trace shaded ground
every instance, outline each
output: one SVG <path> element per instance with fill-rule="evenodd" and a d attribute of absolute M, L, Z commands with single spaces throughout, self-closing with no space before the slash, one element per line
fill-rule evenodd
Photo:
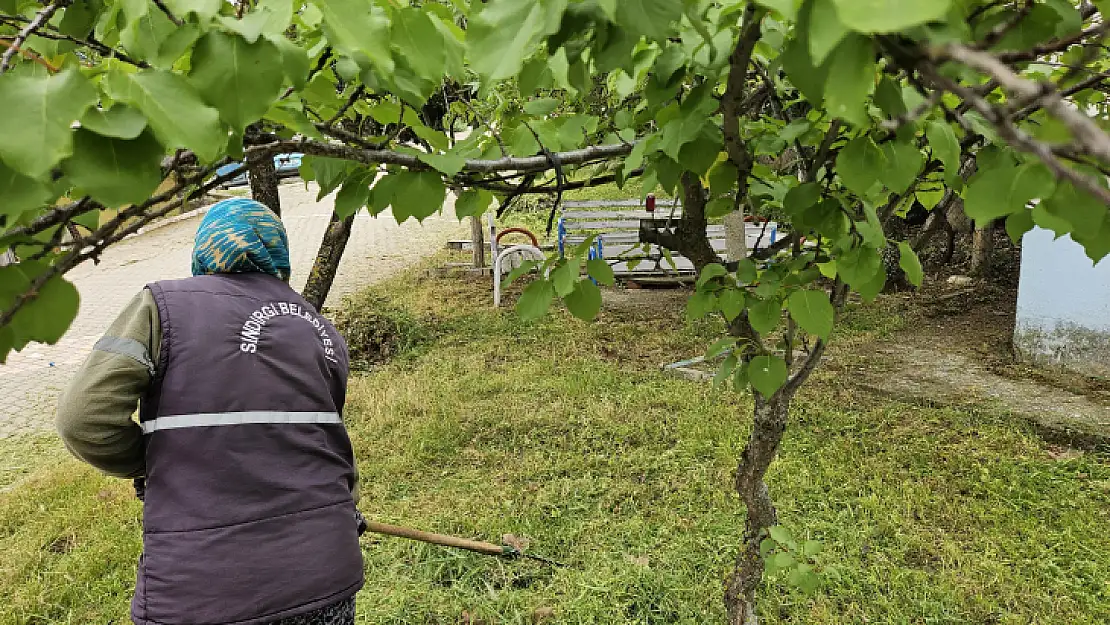
<path fill-rule="evenodd" d="M 886 337 L 852 346 L 848 353 L 832 356 L 832 369 L 858 374 L 858 383 L 870 390 L 929 405 L 962 405 L 988 400 L 996 401 L 1014 414 L 1033 422 L 1044 438 L 1057 443 L 1085 447 L 1110 445 L 1110 383 L 1068 371 L 1032 367 L 1015 361 L 1010 347 L 1014 321 L 1015 291 L 986 285 L 954 290 L 935 285 L 918 294 L 892 296 L 881 305 L 900 313 L 904 328 Z"/>

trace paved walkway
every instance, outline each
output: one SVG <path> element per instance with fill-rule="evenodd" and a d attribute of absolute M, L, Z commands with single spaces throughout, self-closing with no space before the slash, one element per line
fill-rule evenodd
<path fill-rule="evenodd" d="M 65 337 L 55 346 L 34 344 L 9 357 L 8 363 L 0 366 L 0 438 L 52 429 L 54 403 L 62 388 L 121 309 L 147 282 L 188 276 L 193 236 L 199 222 L 199 215 L 126 240 L 106 251 L 99 265 L 87 263 L 67 274 L 81 292 L 81 311 Z M 351 291 L 385 278 L 443 248 L 447 239 L 468 233 L 467 227 L 455 219 L 450 201 L 442 213 L 426 220 L 422 226 L 411 220 L 399 226 L 388 213 L 374 219 L 364 212 L 359 214 L 327 303 L 334 304 Z M 283 217 L 290 239 L 293 272 L 292 285 L 299 291 L 305 282 L 332 211 L 332 199 L 316 202 L 316 185 L 307 188 L 299 181 L 281 186 Z"/>

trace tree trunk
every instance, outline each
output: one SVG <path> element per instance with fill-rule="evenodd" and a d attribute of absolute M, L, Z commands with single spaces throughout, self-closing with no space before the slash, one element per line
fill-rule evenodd
<path fill-rule="evenodd" d="M 485 245 L 483 233 L 483 229 L 480 216 L 471 216 L 470 220 L 473 262 L 473 266 L 478 269 L 485 267 Z"/>
<path fill-rule="evenodd" d="M 976 228 L 973 234 L 973 245 L 970 272 L 971 276 L 982 277 L 989 272 L 990 261 L 993 255 L 994 241 L 993 224 L 989 224 L 980 228 Z"/>
<path fill-rule="evenodd" d="M 760 543 L 766 536 L 766 530 L 777 524 L 777 513 L 763 478 L 777 453 L 786 427 L 792 393 L 784 389 L 767 398 L 754 392 L 753 426 L 749 440 L 742 454 L 735 476 L 735 488 L 747 510 L 744 539 L 733 570 L 726 584 L 725 599 L 729 625 L 758 625 L 759 619 L 756 612 L 755 595 L 764 571 L 764 560 L 760 552 Z"/>
<path fill-rule="evenodd" d="M 355 215 L 342 219 L 333 213 L 305 287 L 301 295 L 318 310 L 322 309 L 332 286 L 336 273 L 351 233 Z"/>
<path fill-rule="evenodd" d="M 658 245 L 678 253 L 690 260 L 698 274 L 708 264 L 722 262 L 707 239 L 707 221 L 705 209 L 707 203 L 706 190 L 697 175 L 687 172 L 682 175 L 682 185 L 684 192 L 683 213 L 678 226 L 673 232 L 666 230 L 659 230 L 642 226 L 639 232 L 640 242 Z"/>
<path fill-rule="evenodd" d="M 747 257 L 746 231 L 745 214 L 743 207 L 743 203 L 741 203 L 740 209 L 725 216 L 724 223 L 726 230 L 726 251 L 728 262 L 736 262 Z"/>
<path fill-rule="evenodd" d="M 281 213 L 280 199 L 278 185 L 278 179 L 273 158 L 267 157 L 253 161 L 248 164 L 248 172 L 252 198 L 268 207 L 280 217 Z"/>

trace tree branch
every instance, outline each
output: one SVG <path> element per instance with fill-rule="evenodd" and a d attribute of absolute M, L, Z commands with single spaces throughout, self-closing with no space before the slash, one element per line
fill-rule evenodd
<path fill-rule="evenodd" d="M 301 152 L 309 155 L 336 158 L 372 165 L 384 164 L 402 166 L 414 169 L 431 169 L 415 155 L 387 150 L 363 149 L 317 142 L 307 139 L 283 140 L 260 146 L 256 146 L 246 149 L 249 156 L 275 155 L 288 152 Z M 521 173 L 542 172 L 552 168 L 552 163 L 546 155 L 529 157 L 507 157 L 491 160 L 466 160 L 462 171 L 486 173 L 513 171 Z M 595 161 L 624 156 L 630 153 L 633 147 L 635 143 L 597 146 L 553 154 L 563 166 L 581 165 Z"/>
<path fill-rule="evenodd" d="M 992 55 L 975 50 L 959 44 L 948 44 L 929 51 L 933 59 L 940 60 L 953 60 L 974 68 L 994 78 L 1006 89 L 1031 102 L 1039 102 L 1069 128 L 1078 143 L 1092 155 L 1110 164 L 1110 137 L 1089 117 L 1067 103 L 1053 85 L 1048 83 L 1035 83 L 1021 77 Z"/>
<path fill-rule="evenodd" d="M 9 69 L 12 60 L 29 37 L 49 21 L 52 16 L 60 9 L 70 4 L 72 0 L 58 0 L 38 11 L 34 18 L 21 30 L 0 59 L 0 74 L 4 73 Z"/>

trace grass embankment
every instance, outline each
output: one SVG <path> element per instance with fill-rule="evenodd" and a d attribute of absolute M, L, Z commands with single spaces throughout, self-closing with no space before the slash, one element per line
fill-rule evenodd
<path fill-rule="evenodd" d="M 562 570 L 528 562 L 508 562 L 387 538 L 364 538 L 368 583 L 358 600 L 359 623 L 722 623 L 721 584 L 742 530 L 742 510 L 728 483 L 748 430 L 750 399 L 661 375 L 658 365 L 700 353 L 716 329 L 682 322 L 682 298 L 668 293 L 610 293 L 600 322 L 587 325 L 560 314 L 531 325 L 491 308 L 487 282 L 409 275 L 376 290 L 418 322 L 423 342 L 382 367 L 352 378 L 347 416 L 364 480 L 363 509 L 372 519 L 495 541 L 507 533 L 531 539 L 531 551 L 568 563 Z M 826 543 L 820 561 L 838 567 L 841 576 L 809 595 L 793 590 L 781 578 L 767 580 L 760 609 L 770 623 L 1106 623 L 1110 617 L 1110 459 L 1092 454 L 1059 458 L 1025 424 L 986 404 L 966 409 L 920 407 L 866 394 L 843 381 L 822 375 L 803 391 L 769 482 L 785 527 Z M 15 485 L 0 497 L 0 624 L 124 623 L 140 542 L 139 507 L 125 482 L 109 480 L 61 456 L 55 444 L 40 444 L 33 454 L 23 453 Z M 841 328 L 840 349 L 897 329 L 898 317 L 875 307 L 852 311 Z M 14 442 L 0 442 L 5 459 Z"/>

